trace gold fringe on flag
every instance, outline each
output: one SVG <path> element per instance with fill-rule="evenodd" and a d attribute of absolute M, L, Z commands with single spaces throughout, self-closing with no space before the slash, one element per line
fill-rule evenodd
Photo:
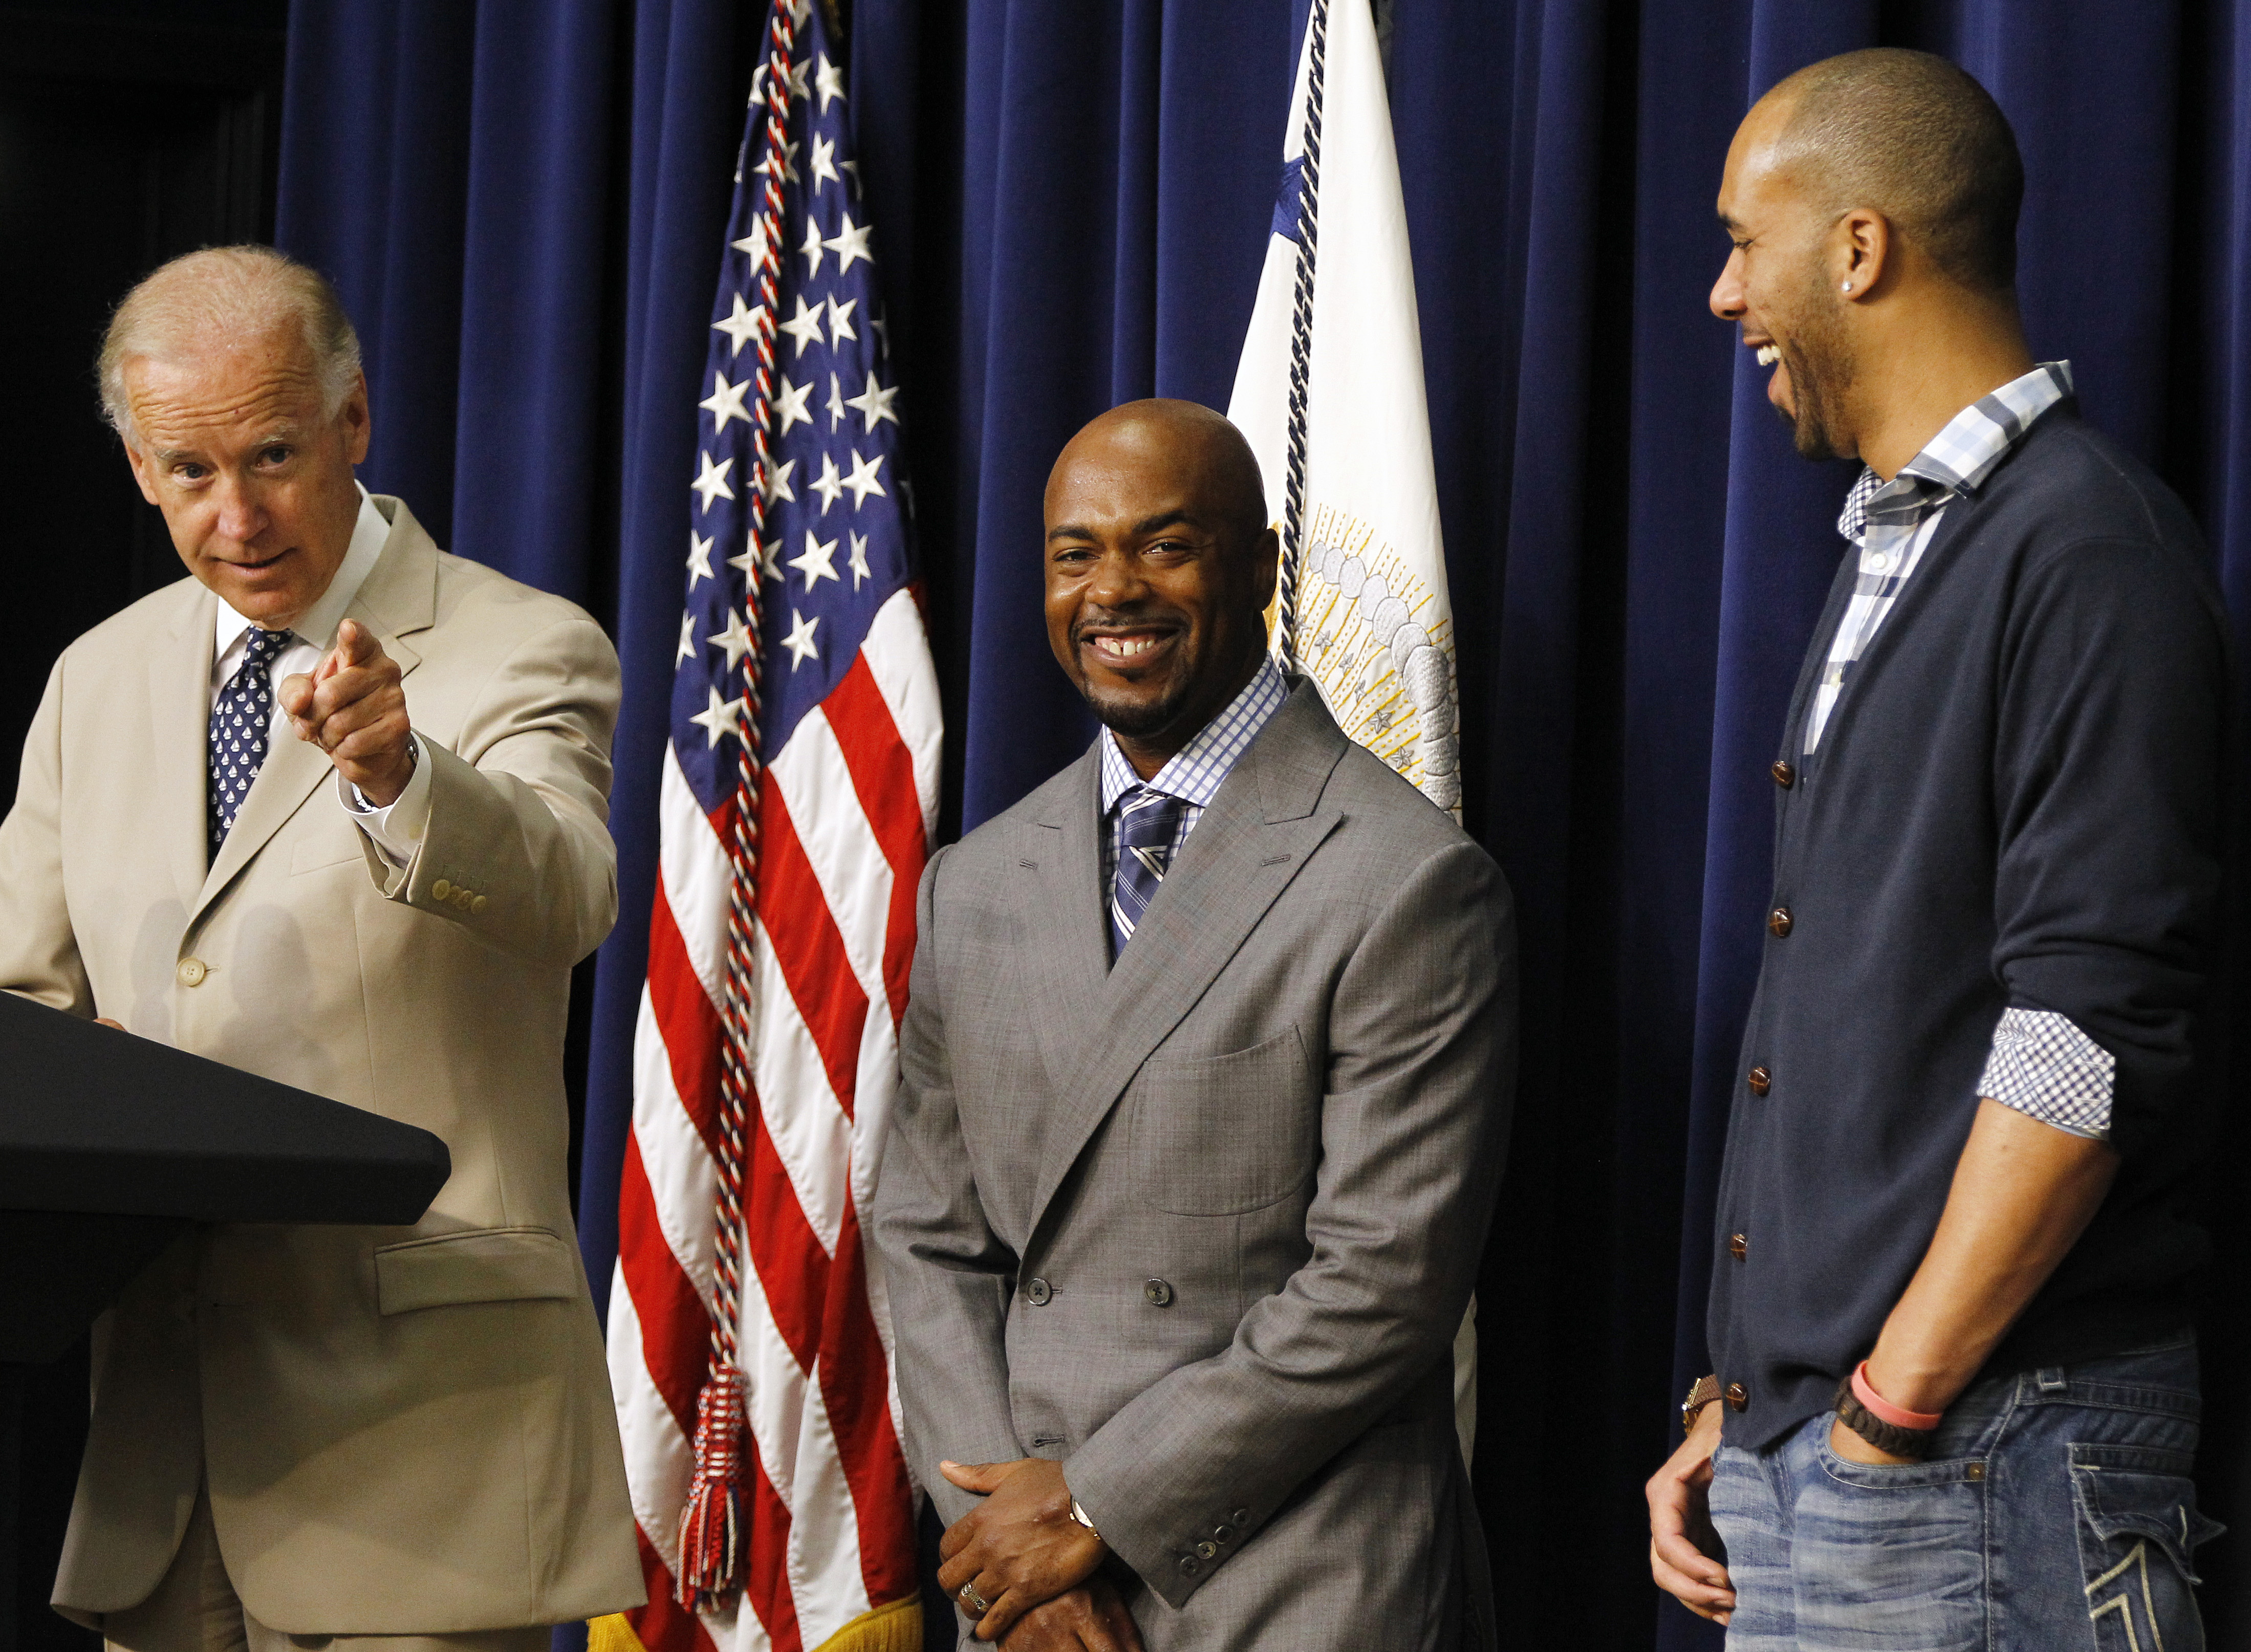
<path fill-rule="evenodd" d="M 588 1621 L 588 1652 L 648 1652 L 627 1619 L 623 1614 L 613 1614 Z"/>
<path fill-rule="evenodd" d="M 875 1607 L 849 1621 L 816 1649 L 814 1652 L 919 1652 L 923 1641 L 919 1597 L 910 1596 Z M 627 1617 L 620 1613 L 588 1621 L 588 1652 L 648 1652 Z"/>
<path fill-rule="evenodd" d="M 817 1648 L 814 1652 L 919 1652 L 923 1641 L 919 1596 L 910 1596 L 875 1607 L 849 1621 Z"/>

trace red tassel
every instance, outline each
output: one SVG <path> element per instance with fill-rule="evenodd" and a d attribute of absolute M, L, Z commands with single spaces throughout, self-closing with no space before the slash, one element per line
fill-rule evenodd
<path fill-rule="evenodd" d="M 677 1597 L 683 1607 L 698 1611 L 723 1610 L 744 1587 L 745 1529 L 741 1442 L 745 1423 L 746 1382 L 744 1374 L 730 1363 L 710 1375 L 699 1396 L 695 1444 L 695 1469 L 681 1525 Z"/>

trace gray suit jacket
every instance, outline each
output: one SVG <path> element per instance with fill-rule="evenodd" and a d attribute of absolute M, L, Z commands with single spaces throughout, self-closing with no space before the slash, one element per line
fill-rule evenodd
<path fill-rule="evenodd" d="M 1443 813 L 1338 729 L 1310 684 L 1299 683 L 1203 814 L 1114 971 L 1106 952 L 1096 751 L 932 861 L 925 877 L 901 1087 L 876 1205 L 912 1468 L 949 1524 L 975 1502 L 940 1476 L 936 1463 L 1054 1457 L 1104 1538 L 1150 1652 L 1178 1648 L 1427 1649 L 1490 1643 L 1490 1594 L 1452 1424 L 1450 1344 L 1472 1288 L 1503 1157 L 1515 1055 L 1514 946 L 1510 895 L 1497 867 Z"/>

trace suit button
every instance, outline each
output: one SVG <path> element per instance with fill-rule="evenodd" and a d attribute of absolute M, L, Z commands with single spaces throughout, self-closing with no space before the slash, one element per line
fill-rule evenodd
<path fill-rule="evenodd" d="M 1731 1237 L 1728 1248 L 1729 1255 L 1737 1261 L 1747 1261 L 1747 1235 L 1737 1233 Z"/>
<path fill-rule="evenodd" d="M 1724 1393 L 1725 1400 L 1729 1408 L 1738 1413 L 1743 1413 L 1748 1407 L 1749 1395 L 1746 1387 L 1740 1383 L 1734 1383 L 1728 1386 Z"/>
<path fill-rule="evenodd" d="M 430 893 L 433 899 L 440 902 L 448 901 L 453 892 L 454 886 L 447 880 L 440 878 L 433 881 L 430 888 Z"/>
<path fill-rule="evenodd" d="M 1196 1545 L 1196 1553 L 1204 1559 L 1209 1560 L 1216 1559 L 1218 1552 L 1217 1546 L 1212 1542 L 1208 1540 Z"/>
<path fill-rule="evenodd" d="M 1231 1517 L 1234 1524 L 1239 1527 L 1248 1526 L 1251 1517 L 1250 1511 L 1246 1509 L 1238 1508 L 1233 1513 Z"/>
<path fill-rule="evenodd" d="M 1167 1282 L 1160 1278 L 1151 1278 L 1145 1282 L 1144 1291 L 1145 1298 L 1151 1305 L 1160 1308 L 1170 1306 L 1174 1300 L 1174 1289 Z"/>
<path fill-rule="evenodd" d="M 1027 1282 L 1024 1289 L 1026 1299 L 1034 1306 L 1044 1306 L 1049 1303 L 1053 1295 L 1051 1284 L 1043 1278 L 1035 1276 Z"/>
<path fill-rule="evenodd" d="M 1783 906 L 1776 906 L 1770 913 L 1768 922 L 1769 931 L 1777 938 L 1787 937 L 1794 926 L 1794 919 L 1789 909 Z"/>
<path fill-rule="evenodd" d="M 1222 1545 L 1232 1542 L 1236 1535 L 1232 1526 L 1222 1524 L 1215 1528 L 1213 1534 L 1213 1540 Z"/>
<path fill-rule="evenodd" d="M 1770 766 L 1770 775 L 1775 783 L 1783 789 L 1787 790 L 1793 786 L 1797 771 L 1788 760 L 1777 759 Z"/>
<path fill-rule="evenodd" d="M 470 903 L 470 910 L 475 914 L 481 914 L 488 907 L 488 897 L 480 895 L 475 896 Z"/>
<path fill-rule="evenodd" d="M 1184 1576 L 1193 1578 L 1198 1575 L 1202 1569 L 1201 1562 L 1193 1556 L 1183 1556 L 1179 1562 L 1179 1569 Z"/>
<path fill-rule="evenodd" d="M 1747 1075 L 1747 1086 L 1754 1096 L 1763 1097 L 1769 1094 L 1771 1087 L 1771 1074 L 1764 1065 L 1753 1068 Z"/>
<path fill-rule="evenodd" d="M 191 956 L 180 960 L 177 965 L 176 975 L 180 984 L 190 988 L 199 986 L 208 976 L 209 967 L 201 960 Z"/>

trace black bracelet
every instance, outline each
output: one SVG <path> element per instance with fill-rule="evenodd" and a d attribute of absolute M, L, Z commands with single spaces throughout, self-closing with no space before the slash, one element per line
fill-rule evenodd
<path fill-rule="evenodd" d="M 1833 1404 L 1837 1419 L 1869 1445 L 1890 1455 L 1921 1462 L 1927 1458 L 1936 1438 L 1936 1430 L 1909 1429 L 1887 1422 L 1868 1411 L 1853 1393 L 1849 1373 L 1840 1383 Z"/>

